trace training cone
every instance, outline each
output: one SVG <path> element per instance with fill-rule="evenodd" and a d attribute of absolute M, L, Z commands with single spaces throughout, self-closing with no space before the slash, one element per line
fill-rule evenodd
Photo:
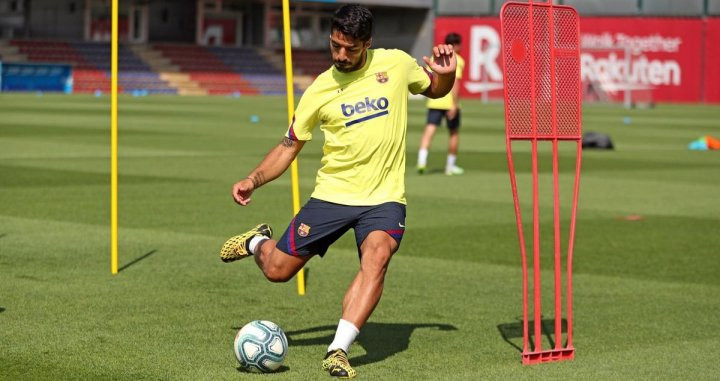
<path fill-rule="evenodd" d="M 688 145 L 688 149 L 691 150 L 707 150 L 708 148 L 705 138 L 700 138 L 694 141 L 693 141 Z"/>
<path fill-rule="evenodd" d="M 688 149 L 693 150 L 720 150 L 720 140 L 709 135 L 699 138 L 688 145 Z"/>
<path fill-rule="evenodd" d="M 720 149 L 720 140 L 717 139 L 711 136 L 707 135 L 705 138 L 708 149 L 716 150 Z"/>

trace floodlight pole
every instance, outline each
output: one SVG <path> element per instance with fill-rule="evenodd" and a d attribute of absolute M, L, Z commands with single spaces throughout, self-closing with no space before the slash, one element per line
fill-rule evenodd
<path fill-rule="evenodd" d="M 293 81 L 292 58 L 290 33 L 290 17 L 289 0 L 283 0 L 282 6 L 283 10 L 283 25 L 284 47 L 285 61 L 286 83 L 287 102 L 288 126 L 292 123 L 294 112 L 294 86 Z M 298 174 L 298 161 L 296 157 L 291 164 L 291 183 L 292 193 L 293 215 L 296 215 L 300 209 L 299 183 Z M 297 287 L 299 295 L 305 295 L 305 289 L 304 270 L 302 267 L 297 274 Z"/>
<path fill-rule="evenodd" d="M 117 86 L 118 82 L 118 0 L 112 0 L 111 53 L 111 274 L 115 276 L 118 272 L 118 146 L 118 90 Z"/>

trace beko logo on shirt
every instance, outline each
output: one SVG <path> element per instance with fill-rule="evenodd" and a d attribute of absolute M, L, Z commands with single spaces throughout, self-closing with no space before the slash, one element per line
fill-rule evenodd
<path fill-rule="evenodd" d="M 376 99 L 369 99 L 369 97 L 365 97 L 364 101 L 360 101 L 355 104 L 341 104 L 342 114 L 347 117 L 353 116 L 355 114 L 363 114 L 368 112 L 385 110 L 389 107 L 389 102 L 387 98 L 383 97 Z"/>

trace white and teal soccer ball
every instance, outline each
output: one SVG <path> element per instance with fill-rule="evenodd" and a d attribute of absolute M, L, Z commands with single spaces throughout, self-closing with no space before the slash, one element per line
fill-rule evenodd
<path fill-rule="evenodd" d="M 243 369 L 250 372 L 266 373 L 275 371 L 281 366 L 288 352 L 288 346 L 287 339 L 282 329 L 276 324 L 272 322 L 264 320 L 255 320 L 245 325 L 237 334 L 234 341 L 234 352 Z"/>

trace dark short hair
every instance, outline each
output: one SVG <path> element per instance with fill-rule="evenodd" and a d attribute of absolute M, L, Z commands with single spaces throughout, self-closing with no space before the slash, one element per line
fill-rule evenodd
<path fill-rule="evenodd" d="M 459 34 L 455 33 L 449 33 L 445 38 L 445 44 L 456 45 L 461 43 L 461 38 Z"/>
<path fill-rule="evenodd" d="M 370 11 L 365 7 L 358 4 L 349 4 L 340 8 L 333 14 L 331 28 L 331 33 L 337 31 L 356 40 L 365 41 L 369 40 L 372 36 L 373 22 L 373 17 Z"/>

